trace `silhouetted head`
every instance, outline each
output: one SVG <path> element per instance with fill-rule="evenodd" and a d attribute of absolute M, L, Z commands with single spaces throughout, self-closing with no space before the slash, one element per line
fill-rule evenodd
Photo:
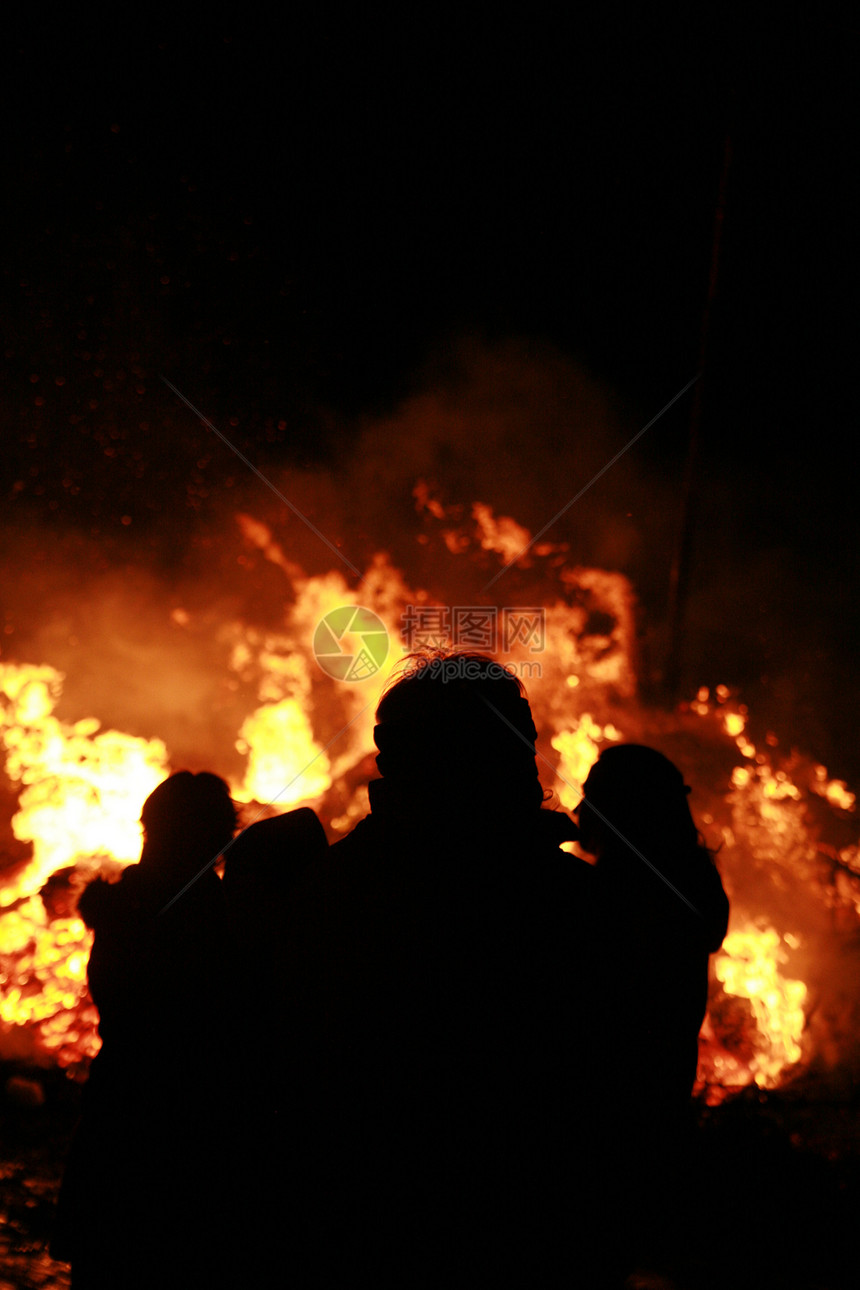
<path fill-rule="evenodd" d="M 544 800 L 535 762 L 536 731 L 522 684 L 513 674 L 487 655 L 462 651 L 415 656 L 406 659 L 406 668 L 385 693 L 378 707 L 374 737 L 378 749 L 377 766 L 389 797 L 396 799 L 400 808 L 424 811 L 489 811 L 509 817 L 521 816 L 539 808 Z"/>
<path fill-rule="evenodd" d="M 140 818 L 144 829 L 144 844 L 141 861 L 148 869 L 174 873 L 195 871 L 208 861 L 215 859 L 231 839 L 236 829 L 236 811 L 226 783 L 216 775 L 206 772 L 180 771 L 165 780 L 146 798 Z"/>
<path fill-rule="evenodd" d="M 699 837 L 688 806 L 688 789 L 678 768 L 660 752 L 642 745 L 629 744 L 612 746 L 603 751 L 585 781 L 583 798 L 579 808 L 580 843 L 585 850 L 598 856 L 615 853 L 627 842 L 651 859 L 658 854 L 679 855 L 699 847 Z"/>

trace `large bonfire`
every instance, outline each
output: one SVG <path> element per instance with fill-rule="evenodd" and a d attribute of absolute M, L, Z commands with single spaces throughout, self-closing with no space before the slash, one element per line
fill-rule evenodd
<path fill-rule="evenodd" d="M 415 494 L 449 553 L 458 560 L 476 551 L 512 571 L 509 579 L 472 596 L 473 604 L 452 606 L 429 597 L 379 554 L 358 585 L 339 569 L 309 577 L 286 556 L 264 524 L 238 516 L 240 536 L 282 571 L 286 609 L 281 629 L 267 632 L 233 620 L 222 623 L 223 667 L 257 697 L 235 734 L 235 749 L 201 749 L 203 764 L 228 776 L 235 799 L 245 804 L 245 820 L 307 804 L 317 809 L 333 839 L 344 834 L 367 809 L 366 781 L 373 775 L 373 711 L 390 668 L 414 646 L 449 643 L 489 650 L 523 677 L 534 709 L 543 782 L 564 810 L 576 808 L 587 772 L 603 747 L 620 740 L 650 743 L 677 761 L 692 789 L 691 804 L 706 841 L 714 850 L 733 904 L 729 935 L 713 962 L 709 1009 L 702 1035 L 698 1092 L 712 1103 L 744 1088 L 774 1089 L 800 1076 L 825 1078 L 851 1067 L 860 1000 L 846 969 L 860 930 L 860 855 L 853 794 L 812 759 L 781 748 L 777 732 L 752 733 L 752 717 L 728 688 L 702 689 L 673 712 L 645 707 L 636 692 L 634 594 L 622 574 L 572 566 L 561 548 L 530 545 L 528 531 L 477 503 L 465 525 L 451 523 L 444 507 L 420 486 Z M 0 660 L 0 748 L 6 761 L 0 833 L 0 1056 L 38 1064 L 58 1064 L 80 1077 L 100 1045 L 85 979 L 90 937 L 74 906 L 80 887 L 97 872 L 117 873 L 140 856 L 140 804 L 173 767 L 165 742 L 102 729 L 93 717 L 64 722 L 55 715 L 65 677 L 42 661 Z M 351 605 L 379 618 L 387 635 L 385 658 L 362 637 L 370 619 L 350 612 Z M 321 663 L 319 629 L 325 619 L 337 640 Z M 171 610 L 180 628 L 192 626 L 190 614 Z M 245 762 L 243 775 L 230 774 L 237 750 Z M 331 652 L 341 649 L 345 666 L 332 668 Z M 501 608 L 500 589 L 512 598 Z"/>

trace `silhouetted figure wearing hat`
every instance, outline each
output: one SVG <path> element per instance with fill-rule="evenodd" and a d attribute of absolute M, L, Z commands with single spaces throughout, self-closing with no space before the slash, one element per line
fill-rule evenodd
<path fill-rule="evenodd" d="M 371 812 L 309 877 L 297 905 L 289 940 L 295 951 L 291 1016 L 299 1040 L 296 1102 L 307 1109 L 307 1134 L 295 1144 L 305 1209 L 304 1275 L 307 1284 L 431 1287 L 569 1285 L 588 1243 L 570 1197 L 583 1164 L 577 1089 L 583 1014 L 588 1007 L 580 960 L 586 867 L 558 849 L 573 822 L 542 808 L 544 795 L 536 773 L 534 724 L 519 681 L 487 657 L 459 654 L 413 661 L 379 703 L 375 736 L 381 778 L 370 784 Z"/>
<path fill-rule="evenodd" d="M 79 901 L 80 913 L 95 934 L 87 973 L 104 1045 L 91 1066 L 81 1121 L 64 1178 L 53 1247 L 54 1256 L 71 1261 L 74 1290 L 230 1284 L 226 1269 L 233 1252 L 231 1189 L 235 1152 L 225 1108 L 234 1102 L 233 1041 L 228 1030 L 239 1003 L 234 993 L 226 915 L 220 881 L 212 866 L 235 832 L 236 814 L 226 784 L 213 774 L 180 772 L 165 780 L 148 798 L 142 810 L 144 841 L 140 864 L 127 868 L 117 884 L 97 880 L 89 885 Z"/>
<path fill-rule="evenodd" d="M 678 768 L 658 751 L 637 744 L 607 747 L 589 773 L 578 813 L 580 847 L 595 856 L 594 879 L 595 919 L 603 931 L 599 947 L 602 1011 L 597 1015 L 600 1062 L 606 1079 L 596 1101 L 605 1122 L 605 1150 L 602 1165 L 608 1207 L 618 1209 L 618 1241 L 628 1241 L 629 1257 L 647 1247 L 657 1230 L 665 1234 L 677 1219 L 683 1187 L 692 1090 L 696 1075 L 699 1033 L 707 1006 L 709 955 L 719 949 L 727 929 L 729 906 L 714 859 L 700 838 L 688 807 L 688 789 Z"/>

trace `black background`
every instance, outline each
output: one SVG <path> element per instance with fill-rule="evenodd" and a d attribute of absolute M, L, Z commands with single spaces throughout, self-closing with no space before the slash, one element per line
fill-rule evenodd
<path fill-rule="evenodd" d="M 258 484 L 158 379 L 163 373 L 262 471 L 346 475 L 370 425 L 393 418 L 416 391 L 469 384 L 471 355 L 516 353 L 518 364 L 560 362 L 608 401 L 619 432 L 593 458 L 599 467 L 697 372 L 720 172 L 730 142 L 723 235 L 705 371 L 696 535 L 683 684 L 736 684 L 779 727 L 844 775 L 860 775 L 854 586 L 857 544 L 850 260 L 852 30 L 826 16 L 739 23 L 706 8 L 680 25 L 652 14 L 550 17 L 539 7 L 515 15 L 419 10 L 380 19 L 360 10 L 274 18 L 248 8 L 106 19 L 84 11 L 10 33 L 5 54 L 3 321 L 3 595 L 8 656 L 28 658 L 34 598 L 47 612 L 70 553 L 81 581 L 88 570 L 146 565 L 166 579 L 193 571 L 231 488 L 249 498 Z M 646 624 L 660 633 L 689 432 L 689 395 L 630 451 L 640 480 L 651 481 L 659 545 L 649 545 L 647 508 L 617 562 L 636 582 Z M 591 471 L 547 486 L 547 510 L 530 504 L 515 518 L 538 529 Z M 555 447 L 537 431 L 523 454 L 536 481 L 555 474 Z M 626 514 L 608 479 L 587 504 Z M 306 501 L 315 523 L 332 525 Z"/>

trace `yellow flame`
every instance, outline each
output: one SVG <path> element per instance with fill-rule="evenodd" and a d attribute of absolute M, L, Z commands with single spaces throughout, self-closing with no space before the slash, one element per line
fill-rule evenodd
<path fill-rule="evenodd" d="M 762 1088 L 773 1088 L 779 1084 L 787 1068 L 797 1063 L 802 1057 L 801 1039 L 805 1022 L 804 1005 L 808 989 L 802 981 L 784 978 L 779 967 L 786 957 L 781 938 L 774 928 L 748 925 L 728 934 L 714 962 L 715 975 L 727 993 L 750 1000 L 759 1032 L 758 1046 L 748 1065 L 749 1078 Z"/>
<path fill-rule="evenodd" d="M 294 699 L 286 699 L 279 703 L 261 707 L 242 724 L 238 748 L 249 750 L 249 762 L 243 786 L 236 794 L 239 800 L 276 804 L 286 810 L 300 802 L 313 800 L 324 794 L 331 785 L 330 764 L 327 755 L 315 741 L 306 714 Z"/>
<path fill-rule="evenodd" d="M 72 724 L 59 722 L 52 714 L 61 690 L 63 676 L 50 668 L 8 664 L 0 666 L 0 696 L 7 700 L 0 705 L 0 739 L 6 751 L 6 774 L 23 786 L 12 825 L 16 839 L 33 844 L 33 858 L 24 870 L 0 887 L 0 905 L 8 906 L 20 898 L 39 892 L 50 874 L 83 858 L 110 856 L 122 865 L 138 860 L 141 843 L 139 815 L 143 801 L 168 773 L 166 748 L 160 740 L 147 740 L 111 730 L 99 733 L 99 723 L 91 718 Z"/>
<path fill-rule="evenodd" d="M 620 738 L 620 734 L 611 723 L 602 728 L 589 713 L 583 713 L 574 727 L 552 736 L 551 743 L 553 748 L 560 753 L 557 771 L 556 790 L 563 806 L 568 810 L 575 810 L 582 797 L 584 783 L 600 752 L 599 744 L 607 739 L 613 740 Z"/>
<path fill-rule="evenodd" d="M 32 844 L 32 858 L 22 867 L 13 868 L 0 888 L 0 904 L 7 907 L 0 916 L 0 1018 L 6 1025 L 31 1029 L 36 1054 L 47 1052 L 62 1066 L 95 1054 L 100 1043 L 95 1028 L 97 1016 L 88 999 L 85 971 L 92 938 L 80 918 L 49 918 L 38 893 L 50 875 L 83 859 L 108 856 L 121 865 L 138 860 L 142 841 L 138 815 L 143 801 L 168 772 L 165 745 L 114 731 L 99 732 L 99 722 L 88 718 L 69 725 L 52 716 L 62 688 L 63 675 L 46 666 L 0 664 L 0 742 L 6 753 L 6 774 L 22 787 L 12 825 L 16 839 Z"/>
<path fill-rule="evenodd" d="M 96 1053 L 101 1044 L 95 1031 L 96 1012 L 88 1002 L 86 970 L 92 937 L 80 918 L 56 918 L 50 921 L 40 896 L 32 896 L 13 910 L 7 911 L 0 920 L 0 1020 L 8 1026 L 31 1027 L 35 1030 L 35 1047 L 45 1050 L 62 1065 Z"/>

